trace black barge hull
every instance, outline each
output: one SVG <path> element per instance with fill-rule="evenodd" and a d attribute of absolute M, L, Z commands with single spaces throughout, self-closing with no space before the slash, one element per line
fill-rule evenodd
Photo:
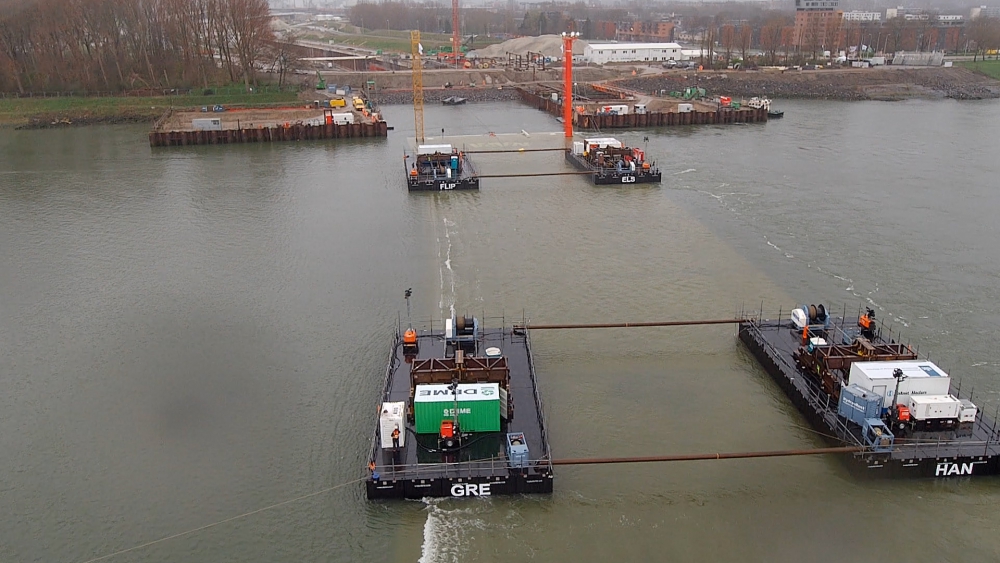
<path fill-rule="evenodd" d="M 987 418 L 980 411 L 975 421 L 957 435 L 953 433 L 940 433 L 936 440 L 926 435 L 919 440 L 897 441 L 890 452 L 876 453 L 867 451 L 853 455 L 848 464 L 852 473 L 866 477 L 893 478 L 951 478 L 965 476 L 1000 475 L 1000 438 L 994 421 Z M 749 319 L 740 324 L 738 337 L 815 429 L 837 439 L 829 441 L 838 445 L 862 445 L 860 428 L 837 414 L 837 400 L 829 396 L 815 380 L 800 372 L 792 355 L 797 348 L 800 331 L 792 328 L 790 321 Z M 952 394 L 958 396 L 956 390 L 952 388 Z"/>
<path fill-rule="evenodd" d="M 478 190 L 480 187 L 480 182 L 478 177 L 467 177 L 458 179 L 408 178 L 407 184 L 408 186 L 408 191 L 440 191 L 463 190 Z"/>
<path fill-rule="evenodd" d="M 399 449 L 383 448 L 377 420 L 368 461 L 368 477 L 365 482 L 367 499 L 416 499 L 428 497 L 459 497 L 525 494 L 545 494 L 553 492 L 553 468 L 541 401 L 538 394 L 529 338 L 526 330 L 508 327 L 500 329 L 482 329 L 476 337 L 476 356 L 492 346 L 501 349 L 509 370 L 510 392 L 513 412 L 501 425 L 501 432 L 476 434 L 476 445 L 458 454 L 435 453 L 425 446 L 429 438 L 436 439 L 435 435 L 415 434 L 411 419 L 406 422 L 406 438 Z M 445 343 L 444 330 L 418 330 L 419 353 L 407 357 L 402 346 L 401 335 L 397 334 L 390 353 L 380 401 L 410 403 L 411 367 L 419 360 L 454 357 L 454 351 Z M 507 432 L 522 432 L 529 449 L 529 461 L 516 467 L 507 459 L 503 445 Z"/>
<path fill-rule="evenodd" d="M 618 172 L 614 169 L 605 169 L 597 170 L 584 159 L 568 149 L 565 153 L 565 160 L 579 170 L 593 172 L 589 177 L 594 185 L 627 185 L 647 183 L 661 183 L 662 173 L 656 169 L 648 171 L 642 170 Z"/>

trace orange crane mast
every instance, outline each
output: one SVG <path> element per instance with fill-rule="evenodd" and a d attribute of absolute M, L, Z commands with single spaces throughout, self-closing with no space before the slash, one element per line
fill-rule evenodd
<path fill-rule="evenodd" d="M 563 107 L 564 135 L 568 144 L 573 135 L 573 127 L 572 123 L 573 113 L 573 86 L 572 71 L 573 43 L 579 36 L 579 32 L 572 32 L 570 33 L 562 32 L 563 46 L 564 74 Z"/>

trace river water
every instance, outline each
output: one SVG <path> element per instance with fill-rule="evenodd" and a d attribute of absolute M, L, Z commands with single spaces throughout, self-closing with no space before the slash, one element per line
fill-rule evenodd
<path fill-rule="evenodd" d="M 0 561 L 82 562 L 361 478 L 391 331 L 404 310 L 403 289 L 413 287 L 413 318 L 439 318 L 450 310 L 540 322 L 720 318 L 737 312 L 823 302 L 834 310 L 868 305 L 976 393 L 977 402 L 991 414 L 1000 402 L 1000 311 L 996 131 L 1000 129 L 1000 102 L 913 101 L 897 103 L 785 102 L 786 119 L 765 124 L 624 132 L 617 136 L 654 154 L 665 173 L 662 186 L 595 187 L 574 176 L 485 181 L 479 193 L 407 194 L 402 182 L 401 152 L 412 133 L 412 111 L 401 105 L 385 111 L 395 129 L 387 140 L 149 149 L 143 127 L 99 127 L 0 133 Z M 357 483 L 104 560 L 109 561 L 368 561 L 373 562 L 681 560 L 856 561 L 982 561 L 1000 558 L 997 510 L 1000 479 L 859 482 L 833 457 L 560 468 L 553 496 L 370 503 Z M 641 455 L 813 447 L 823 443 L 740 345 L 729 327 L 537 333 L 532 340 L 555 457 Z M 428 131 L 462 145 L 492 130 L 510 145 L 558 145 L 558 123 L 543 113 L 507 103 L 427 108 Z M 477 157 L 482 173 L 566 170 L 558 152 Z"/>

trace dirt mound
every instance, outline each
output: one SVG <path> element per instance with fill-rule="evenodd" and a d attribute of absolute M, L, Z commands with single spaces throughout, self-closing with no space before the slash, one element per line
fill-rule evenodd
<path fill-rule="evenodd" d="M 558 35 L 543 35 L 535 37 L 531 36 L 516 38 L 478 50 L 472 51 L 467 55 L 471 58 L 498 58 L 505 57 L 509 53 L 525 55 L 529 52 L 540 53 L 547 57 L 562 58 L 562 38 Z M 583 55 L 586 43 L 578 40 L 574 44 L 573 51 L 574 55 Z"/>

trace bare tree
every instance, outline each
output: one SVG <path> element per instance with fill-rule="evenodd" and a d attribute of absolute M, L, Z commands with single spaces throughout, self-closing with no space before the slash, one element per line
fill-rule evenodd
<path fill-rule="evenodd" d="M 732 59 L 732 54 L 736 45 L 737 37 L 735 27 L 731 24 L 725 24 L 720 29 L 720 43 L 723 50 L 724 56 L 723 68 L 727 68 Z"/>
<path fill-rule="evenodd" d="M 766 52 L 771 65 L 777 64 L 777 50 L 782 46 L 783 32 L 786 23 L 784 19 L 780 17 L 770 19 L 762 28 L 760 35 L 760 42 L 762 49 Z"/>
<path fill-rule="evenodd" d="M 997 48 L 1000 44 L 1000 19 L 990 17 L 980 16 L 969 23 L 968 30 L 968 37 L 974 44 L 975 49 L 974 54 L 974 63 L 981 54 L 984 61 L 985 60 L 987 51 Z"/>
<path fill-rule="evenodd" d="M 0 0 L 0 90 L 21 92 L 44 90 L 111 90 L 187 86 L 219 81 L 220 62 L 232 81 L 241 76 L 247 85 L 254 80 L 254 66 L 263 53 L 263 46 L 272 39 L 266 0 L 26 0 L 19 2 Z"/>
<path fill-rule="evenodd" d="M 741 58 L 743 62 L 743 68 L 746 68 L 748 59 L 748 54 L 752 45 L 753 33 L 753 28 L 749 25 L 745 24 L 740 26 L 739 33 L 739 43 L 741 54 Z"/>

